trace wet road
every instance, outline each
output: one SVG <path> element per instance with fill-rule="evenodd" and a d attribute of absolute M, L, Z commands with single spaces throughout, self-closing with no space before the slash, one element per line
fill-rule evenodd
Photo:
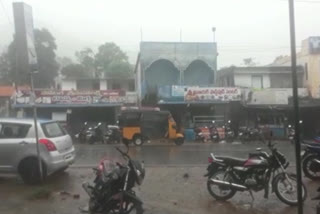
<path fill-rule="evenodd" d="M 263 150 L 268 151 L 268 148 L 263 143 L 237 144 L 231 144 L 227 143 L 221 144 L 215 144 L 209 143 L 205 144 L 199 143 L 186 143 L 180 147 L 173 144 L 146 144 L 141 147 L 130 146 L 129 154 L 133 157 L 145 161 L 146 166 L 195 166 L 207 164 L 207 158 L 212 151 L 216 155 L 223 155 L 244 158 L 248 157 L 248 152 L 254 152 L 257 147 L 263 148 Z M 118 146 L 123 149 L 126 148 L 122 145 L 102 145 L 97 144 L 93 145 L 83 144 L 76 144 L 76 161 L 74 166 L 93 166 L 97 164 L 99 160 L 105 157 L 112 159 L 121 160 L 121 157 L 114 147 Z M 276 146 L 287 158 L 291 163 L 293 166 L 295 161 L 294 154 L 294 146 L 287 142 L 278 142 Z"/>

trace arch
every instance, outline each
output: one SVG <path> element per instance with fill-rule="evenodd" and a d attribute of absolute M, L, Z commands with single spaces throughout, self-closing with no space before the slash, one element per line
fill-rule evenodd
<path fill-rule="evenodd" d="M 205 62 L 202 60 L 197 59 L 197 60 L 192 61 L 188 66 L 184 72 L 184 85 L 192 85 L 205 86 L 212 85 L 214 82 L 214 73 L 210 66 Z"/>
<path fill-rule="evenodd" d="M 149 66 L 148 66 L 144 73 L 145 80 L 148 88 L 157 88 L 157 86 L 170 85 L 177 85 L 179 82 L 180 76 L 180 72 L 176 66 L 175 67 L 174 63 L 166 59 L 159 59 L 155 61 Z"/>

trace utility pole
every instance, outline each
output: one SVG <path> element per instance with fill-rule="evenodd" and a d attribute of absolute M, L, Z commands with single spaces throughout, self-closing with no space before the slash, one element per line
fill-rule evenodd
<path fill-rule="evenodd" d="M 40 151 L 39 138 L 38 133 L 37 112 L 36 101 L 36 97 L 34 89 L 34 84 L 33 75 L 38 72 L 36 71 L 31 70 L 30 74 L 31 92 L 32 99 L 33 115 L 35 131 L 36 146 L 39 169 L 40 181 L 41 183 L 43 179 L 42 161 L 41 160 Z"/>
<path fill-rule="evenodd" d="M 301 150 L 300 141 L 300 135 L 299 114 L 299 110 L 297 82 L 296 50 L 295 27 L 294 4 L 294 0 L 288 0 L 289 2 L 289 7 L 290 29 L 291 51 L 291 62 L 292 76 L 293 98 L 294 113 L 295 135 L 295 149 L 296 163 L 297 185 L 297 190 L 298 210 L 298 214 L 303 214 L 303 208 L 302 187 L 301 164 L 301 159 L 300 154 Z"/>

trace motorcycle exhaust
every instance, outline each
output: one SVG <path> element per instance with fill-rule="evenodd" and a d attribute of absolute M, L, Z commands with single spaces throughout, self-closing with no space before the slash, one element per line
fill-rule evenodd
<path fill-rule="evenodd" d="M 91 199 L 92 195 L 92 189 L 88 182 L 86 182 L 82 184 L 83 189 L 84 189 Z"/>
<path fill-rule="evenodd" d="M 219 186 L 230 187 L 228 188 L 234 189 L 239 191 L 243 191 L 248 190 L 248 188 L 242 185 L 237 184 L 224 181 L 214 179 L 210 179 L 211 183 L 216 184 Z"/>

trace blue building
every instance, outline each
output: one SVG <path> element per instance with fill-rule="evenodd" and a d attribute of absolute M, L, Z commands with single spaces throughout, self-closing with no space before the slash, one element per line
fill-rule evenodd
<path fill-rule="evenodd" d="M 137 88 L 141 101 L 148 95 L 158 93 L 159 88 L 166 86 L 180 85 L 181 86 L 185 85 L 192 86 L 212 86 L 214 85 L 217 68 L 217 47 L 216 43 L 183 42 L 140 42 L 140 53 L 138 62 L 137 77 Z"/>

